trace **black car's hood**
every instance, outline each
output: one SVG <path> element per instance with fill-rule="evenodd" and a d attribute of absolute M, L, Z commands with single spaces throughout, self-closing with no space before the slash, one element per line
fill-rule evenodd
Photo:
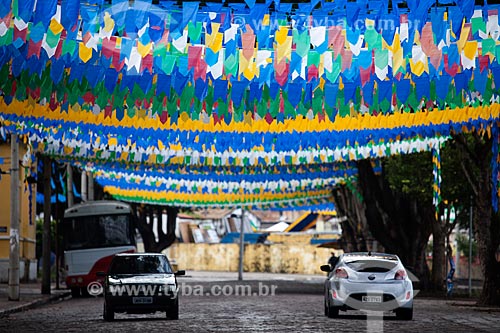
<path fill-rule="evenodd" d="M 125 274 L 115 275 L 111 275 L 107 278 L 110 284 L 175 284 L 175 278 L 174 274 L 170 273 L 168 274 L 145 274 L 133 275 Z"/>

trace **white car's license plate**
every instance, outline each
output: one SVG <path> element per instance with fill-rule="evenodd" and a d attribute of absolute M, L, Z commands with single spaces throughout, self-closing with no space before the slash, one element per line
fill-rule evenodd
<path fill-rule="evenodd" d="M 133 304 L 151 304 L 153 301 L 152 297 L 133 297 Z"/>
<path fill-rule="evenodd" d="M 362 302 L 373 303 L 381 303 L 382 301 L 382 297 L 380 296 L 362 296 Z"/>

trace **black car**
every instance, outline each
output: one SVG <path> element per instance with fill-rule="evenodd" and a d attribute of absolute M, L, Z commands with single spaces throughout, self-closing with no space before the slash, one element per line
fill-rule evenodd
<path fill-rule="evenodd" d="M 168 319 L 178 319 L 179 314 L 178 291 L 178 284 L 176 276 L 185 274 L 185 271 L 179 271 L 174 273 L 166 255 L 157 253 L 123 253 L 114 256 L 106 274 L 102 271 L 100 275 L 105 275 L 104 292 L 104 307 L 103 316 L 106 321 L 114 320 L 114 314 L 118 312 L 129 313 L 153 313 L 157 311 L 165 311 Z"/>

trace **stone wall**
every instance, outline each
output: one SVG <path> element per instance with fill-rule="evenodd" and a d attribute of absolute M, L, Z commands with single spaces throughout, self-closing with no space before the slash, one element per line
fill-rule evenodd
<path fill-rule="evenodd" d="M 244 261 L 244 271 L 251 272 L 289 273 L 300 274 L 325 274 L 318 269 L 321 265 L 326 264 L 331 254 L 332 250 L 327 248 L 320 248 L 316 246 L 303 244 L 245 244 Z M 171 260 L 175 260 L 178 268 L 186 270 L 225 271 L 238 272 L 239 248 L 239 244 L 177 243 L 164 251 Z"/>

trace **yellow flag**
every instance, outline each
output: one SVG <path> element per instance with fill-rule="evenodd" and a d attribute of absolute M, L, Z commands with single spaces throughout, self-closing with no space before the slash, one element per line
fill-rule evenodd
<path fill-rule="evenodd" d="M 249 66 L 247 68 L 243 73 L 243 76 L 249 80 L 252 80 L 255 76 L 256 69 L 256 65 L 255 62 L 251 62 Z"/>
<path fill-rule="evenodd" d="M 281 62 L 283 58 L 291 59 L 291 57 L 292 37 L 288 36 L 284 41 L 282 44 L 278 44 L 277 47 L 277 63 Z"/>
<path fill-rule="evenodd" d="M 63 31 L 63 27 L 57 20 L 53 19 L 50 22 L 49 29 L 54 33 L 52 34 L 56 35 L 62 32 Z"/>
<path fill-rule="evenodd" d="M 161 151 L 165 150 L 165 146 L 161 140 L 159 138 L 158 140 L 158 147 L 160 151 Z"/>
<path fill-rule="evenodd" d="M 397 51 L 393 53 L 393 72 L 395 73 L 401 68 L 405 68 L 405 59 L 403 55 L 403 49 L 399 47 Z"/>
<path fill-rule="evenodd" d="M 213 22 L 212 25 L 212 34 L 206 34 L 206 45 L 210 48 L 215 52 L 219 52 L 217 51 L 221 49 L 216 49 L 219 47 L 215 44 L 219 42 L 218 41 L 219 37 L 222 44 L 222 35 L 219 31 L 220 23 L 217 23 Z"/>
<path fill-rule="evenodd" d="M 268 26 L 270 23 L 270 16 L 269 14 L 265 14 L 263 18 L 262 25 L 264 26 Z"/>
<path fill-rule="evenodd" d="M 142 58 L 143 58 L 150 53 L 152 44 L 151 42 L 145 45 L 144 45 L 139 41 L 138 40 L 137 47 L 138 53 L 140 54 Z"/>
<path fill-rule="evenodd" d="M 86 47 L 84 43 L 82 42 L 80 43 L 79 44 L 79 56 L 81 60 L 85 63 L 89 61 L 92 57 L 92 48 L 90 48 Z"/>
<path fill-rule="evenodd" d="M 106 32 L 112 32 L 115 26 L 115 23 L 111 16 L 110 16 L 109 12 L 105 12 L 104 21 L 104 26 L 103 30 Z"/>
<path fill-rule="evenodd" d="M 464 49 L 463 47 L 464 55 L 469 59 L 474 59 L 476 55 L 478 47 L 478 42 L 476 41 L 467 41 L 465 44 Z"/>
<path fill-rule="evenodd" d="M 222 48 L 223 34 L 218 32 L 214 36 L 212 45 L 210 45 L 210 49 L 215 53 L 219 52 Z"/>
<path fill-rule="evenodd" d="M 243 55 L 243 50 L 239 50 L 240 55 L 239 60 L 239 75 L 240 75 L 248 68 L 249 64 L 249 60 L 246 59 Z"/>
<path fill-rule="evenodd" d="M 470 26 L 465 26 L 465 24 L 462 28 L 460 38 L 457 42 L 457 45 L 459 53 L 461 53 L 468 39 L 468 38 L 470 31 Z"/>
<path fill-rule="evenodd" d="M 108 138 L 108 146 L 117 146 L 118 144 L 117 138 L 113 137 L 109 137 L 111 138 Z"/>
<path fill-rule="evenodd" d="M 275 38 L 278 44 L 284 44 L 288 36 L 288 27 L 282 26 L 280 26 L 278 31 L 276 32 L 276 36 Z"/>

